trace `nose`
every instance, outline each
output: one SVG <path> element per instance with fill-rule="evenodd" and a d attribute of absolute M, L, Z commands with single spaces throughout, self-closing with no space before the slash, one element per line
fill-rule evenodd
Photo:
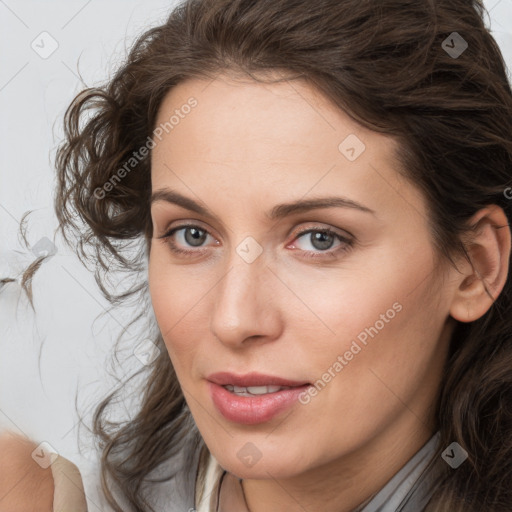
<path fill-rule="evenodd" d="M 251 263 L 247 263 L 235 252 L 225 275 L 214 289 L 214 304 L 210 328 L 215 337 L 226 346 L 235 349 L 246 347 L 250 338 L 251 346 L 256 340 L 260 343 L 264 343 L 277 339 L 280 335 L 282 326 L 281 317 L 278 305 L 279 287 L 283 286 L 266 264 L 263 254 Z"/>

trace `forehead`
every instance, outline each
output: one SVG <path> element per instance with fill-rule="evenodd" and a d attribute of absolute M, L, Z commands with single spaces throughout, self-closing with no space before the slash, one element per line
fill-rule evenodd
<path fill-rule="evenodd" d="M 159 109 L 155 127 L 160 133 L 152 154 L 156 165 L 162 157 L 181 163 L 186 152 L 186 160 L 216 160 L 225 164 L 249 165 L 257 160 L 264 172 L 265 164 L 295 165 L 315 157 L 321 167 L 325 161 L 337 162 L 345 155 L 350 157 L 351 146 L 355 147 L 356 157 L 363 152 L 374 155 L 379 161 L 394 164 L 393 153 L 397 145 L 392 138 L 371 131 L 361 126 L 309 85 L 301 80 L 267 83 L 237 79 L 222 75 L 213 80 L 191 79 L 176 86 L 166 95 Z"/>
<path fill-rule="evenodd" d="M 293 198 L 337 192 L 344 193 L 359 202 L 371 201 L 371 206 L 391 207 L 398 202 L 402 211 L 412 205 L 417 210 L 421 208 L 422 196 L 398 174 L 395 153 L 398 145 L 393 138 L 367 129 L 359 124 L 307 83 L 299 80 L 270 83 L 233 79 L 227 76 L 220 76 L 213 80 L 192 79 L 181 83 L 168 93 L 160 106 L 155 127 L 161 127 L 161 137 L 152 151 L 152 190 L 168 186 L 192 195 L 204 196 L 207 187 L 209 195 L 219 190 L 223 200 L 237 202 L 243 206 L 244 197 L 277 198 L 285 193 Z"/>

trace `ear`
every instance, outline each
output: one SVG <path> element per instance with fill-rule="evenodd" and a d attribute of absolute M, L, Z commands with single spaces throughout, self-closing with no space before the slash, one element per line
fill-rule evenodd
<path fill-rule="evenodd" d="M 468 222 L 471 227 L 471 234 L 465 244 L 466 249 L 470 262 L 464 259 L 460 276 L 460 281 L 451 305 L 450 313 L 453 318 L 462 322 L 470 322 L 476 320 L 485 314 L 500 294 L 507 280 L 511 247 L 511 234 L 506 215 L 501 207 L 493 204 L 486 207 L 475 213 Z"/>

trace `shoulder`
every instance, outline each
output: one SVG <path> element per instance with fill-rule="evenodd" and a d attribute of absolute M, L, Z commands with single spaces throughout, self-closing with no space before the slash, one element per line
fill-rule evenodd
<path fill-rule="evenodd" d="M 1 509 L 13 512 L 57 512 L 68 510 L 83 512 L 87 511 L 81 476 L 79 471 L 75 464 L 60 455 L 48 453 L 37 443 L 27 437 L 11 431 L 1 431 L 0 436 L 0 452 L 2 456 L 0 464 L 0 483 Z"/>
<path fill-rule="evenodd" d="M 33 458 L 32 454 L 38 445 L 26 437 L 11 431 L 1 431 L 0 436 L 0 452 L 2 456 L 0 463 L 0 482 L 1 510 L 7 510 L 11 512 L 41 512 L 52 511 L 54 485 L 51 471 L 40 466 Z"/>

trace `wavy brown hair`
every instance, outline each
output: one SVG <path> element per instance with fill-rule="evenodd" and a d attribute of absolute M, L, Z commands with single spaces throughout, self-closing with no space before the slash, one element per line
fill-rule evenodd
<path fill-rule="evenodd" d="M 192 78 L 212 79 L 222 72 L 268 82 L 277 72 L 283 81 L 298 78 L 306 81 L 363 126 L 395 138 L 399 145 L 397 169 L 422 191 L 427 200 L 432 242 L 438 255 L 453 262 L 453 256 L 463 254 L 469 261 L 464 241 L 472 232 L 467 220 L 485 205 L 496 204 L 504 210 L 510 223 L 512 202 L 506 192 L 512 184 L 512 94 L 502 55 L 485 22 L 486 10 L 480 0 L 190 0 L 177 5 L 163 25 L 149 29 L 138 38 L 124 62 L 103 86 L 88 88 L 76 96 L 65 114 L 65 138 L 55 158 L 58 177 L 56 211 L 65 240 L 76 247 L 80 260 L 94 268 L 101 291 L 115 305 L 133 298 L 146 304 L 135 321 L 148 317 L 146 264 L 153 230 L 149 211 L 151 153 L 120 178 L 120 170 L 152 137 L 158 109 L 165 95 L 178 84 Z M 482 319 L 456 325 L 435 411 L 441 438 L 436 461 L 441 450 L 456 440 L 468 453 L 468 459 L 455 471 L 444 463 L 437 464 L 432 496 L 425 510 L 431 512 L 511 511 L 512 507 L 512 279 L 509 274 L 504 288 Z M 200 462 L 199 480 L 203 479 L 207 450 L 194 424 L 157 327 L 153 339 L 162 350 L 159 357 L 144 370 L 140 400 L 130 419 L 117 422 L 107 421 L 107 412 L 124 390 L 122 384 L 100 403 L 94 415 L 93 428 L 102 451 L 102 486 L 109 503 L 118 512 L 124 510 L 111 492 L 116 487 L 134 511 L 153 510 L 144 492 L 157 482 L 150 475 L 190 440 L 188 447 Z M 107 287 L 108 274 L 117 269 L 134 277 L 130 287 L 120 294 Z M 456 57 L 446 52 L 442 43 L 456 31 L 467 43 L 467 49 Z"/>

